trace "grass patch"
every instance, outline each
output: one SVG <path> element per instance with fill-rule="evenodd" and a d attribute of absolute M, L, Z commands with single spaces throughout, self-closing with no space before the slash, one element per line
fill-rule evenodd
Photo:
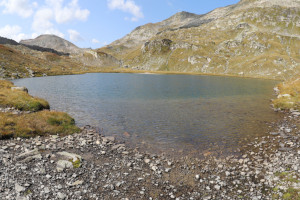
<path fill-rule="evenodd" d="M 37 136 L 53 135 L 57 135 L 57 134 L 62 136 L 72 134 L 81 130 L 75 125 L 74 119 L 67 114 L 62 112 L 44 110 L 44 111 L 37 112 L 28 114 L 19 115 L 15 115 L 7 113 L 0 113 L 0 139 L 7 139 L 13 137 L 21 137 L 25 138 Z"/>
<path fill-rule="evenodd" d="M 10 82 L 8 81 L 0 80 L 0 105 L 6 107 L 14 107 L 19 110 L 26 111 L 37 111 L 45 109 L 49 109 L 50 107 L 48 102 L 42 99 L 30 96 L 29 94 L 23 91 L 17 91 L 19 90 L 12 91 L 11 89 L 14 85 Z"/>
<path fill-rule="evenodd" d="M 295 178 L 294 175 L 290 172 L 276 172 L 275 175 L 276 176 L 280 178 L 282 180 L 294 183 L 299 183 L 299 180 L 297 176 Z"/>
<path fill-rule="evenodd" d="M 71 134 L 77 132 L 79 132 L 79 128 L 75 124 L 75 120 L 66 113 L 54 111 L 44 110 L 50 108 L 48 102 L 42 99 L 33 97 L 26 92 L 17 90 L 13 91 L 11 89 L 14 85 L 10 81 L 0 80 L 0 106 L 5 107 L 14 107 L 17 109 L 24 111 L 35 111 L 32 113 L 26 114 L 16 115 L 9 113 L 0 113 L 0 139 L 8 139 L 14 137 L 23 137 L 25 138 L 37 136 L 53 135 L 57 135 L 57 134 L 62 136 Z"/>

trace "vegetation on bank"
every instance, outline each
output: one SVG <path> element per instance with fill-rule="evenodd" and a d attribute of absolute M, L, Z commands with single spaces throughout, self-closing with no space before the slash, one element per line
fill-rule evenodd
<path fill-rule="evenodd" d="M 276 199 L 291 200 L 299 200 L 300 198 L 300 189 L 298 189 L 291 186 L 295 183 L 296 184 L 300 182 L 299 180 L 299 176 L 296 174 L 290 171 L 286 171 L 284 172 L 279 172 L 275 173 L 275 177 L 276 176 L 282 181 L 279 181 L 277 186 L 273 188 L 273 196 L 272 196 L 274 200 Z M 285 191 L 280 189 L 281 187 L 279 186 L 287 186 L 288 183 L 288 189 Z M 283 193 L 282 197 L 278 195 L 278 191 L 281 191 L 279 192 Z"/>
<path fill-rule="evenodd" d="M 6 139 L 14 137 L 29 137 L 49 135 L 66 135 L 74 133 L 79 131 L 79 128 L 75 124 L 75 120 L 66 113 L 54 111 L 49 111 L 49 103 L 43 99 L 32 97 L 28 93 L 24 91 L 12 90 L 11 87 L 14 87 L 13 83 L 4 80 L 0 80 L 0 107 L 13 107 L 19 110 L 24 111 L 32 111 L 32 113 L 28 113 L 16 114 L 10 113 L 0 112 L 0 139 Z"/>
<path fill-rule="evenodd" d="M 273 100 L 273 104 L 275 108 L 285 110 L 293 109 L 300 110 L 300 78 L 296 79 L 295 79 L 285 82 L 284 82 L 278 85 L 279 95 L 278 93 L 277 99 Z"/>
<path fill-rule="evenodd" d="M 3 107 L 13 107 L 19 110 L 24 111 L 37 111 L 45 109 L 49 109 L 50 107 L 48 102 L 42 99 L 30 96 L 27 92 L 18 90 L 12 91 L 11 87 L 14 87 L 13 83 L 9 82 L 10 81 L 1 80 L 0 83 L 0 105 Z"/>

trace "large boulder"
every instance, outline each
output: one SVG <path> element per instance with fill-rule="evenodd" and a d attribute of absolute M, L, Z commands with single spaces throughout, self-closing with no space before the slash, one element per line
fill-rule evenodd
<path fill-rule="evenodd" d="M 19 91 L 23 91 L 27 93 L 28 93 L 28 89 L 25 87 L 11 87 L 12 92 L 13 91 L 17 91 L 15 90 Z"/>

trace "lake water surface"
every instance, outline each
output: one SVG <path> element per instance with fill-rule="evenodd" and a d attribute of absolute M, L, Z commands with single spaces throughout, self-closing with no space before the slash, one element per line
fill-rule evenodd
<path fill-rule="evenodd" d="M 28 87 L 30 95 L 38 96 L 48 100 L 52 109 L 68 112 L 76 121 L 79 126 L 90 125 L 100 128 L 105 135 L 113 135 L 132 145 L 155 152 L 164 152 L 176 154 L 190 154 L 201 155 L 206 152 L 231 153 L 237 148 L 258 136 L 267 134 L 268 123 L 275 121 L 281 116 L 270 109 L 270 99 L 274 98 L 272 88 L 276 85 L 277 81 L 228 77 L 181 75 L 156 75 L 136 74 L 97 73 L 91 74 L 47 77 L 14 80 L 15 85 Z M 131 137 L 125 137 L 123 132 L 128 132 Z"/>

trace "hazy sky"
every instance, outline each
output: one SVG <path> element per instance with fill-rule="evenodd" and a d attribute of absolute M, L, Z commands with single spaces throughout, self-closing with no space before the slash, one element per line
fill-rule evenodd
<path fill-rule="evenodd" d="M 218 7 L 221 7 L 236 3 L 240 0 L 144 0 L 0 0 L 0 36 L 7 37 L 18 41 L 22 39 L 34 38 L 41 34 L 55 34 L 69 40 L 80 47 L 88 47 L 97 48 L 109 43 L 124 36 L 133 30 L 136 27 L 151 22 L 155 23 L 163 20 L 180 11 L 186 11 L 198 14 L 204 14 Z"/>

